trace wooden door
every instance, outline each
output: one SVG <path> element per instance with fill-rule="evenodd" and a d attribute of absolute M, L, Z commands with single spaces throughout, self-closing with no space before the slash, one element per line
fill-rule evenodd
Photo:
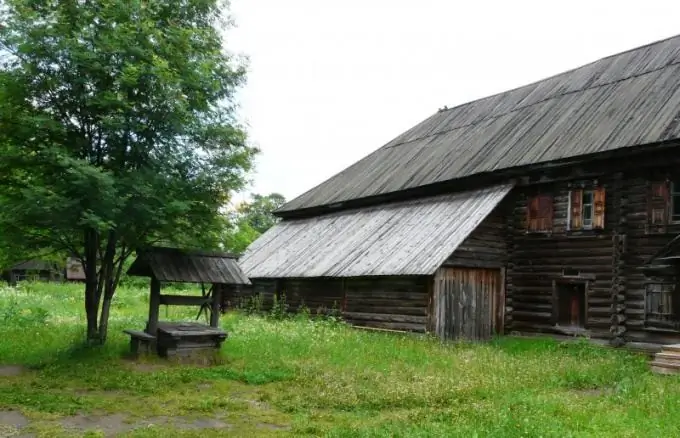
<path fill-rule="evenodd" d="M 435 276 L 433 292 L 432 320 L 430 325 L 441 339 L 457 339 L 480 340 L 489 339 L 495 334 L 501 334 L 503 329 L 504 307 L 504 297 L 501 270 L 495 269 L 447 268 L 439 268 Z"/>

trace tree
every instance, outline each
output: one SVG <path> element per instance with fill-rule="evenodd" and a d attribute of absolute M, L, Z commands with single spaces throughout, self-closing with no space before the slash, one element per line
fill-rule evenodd
<path fill-rule="evenodd" d="M 77 255 L 83 262 L 86 274 L 85 301 L 88 340 L 102 342 L 106 339 L 109 309 L 126 260 L 136 249 L 152 244 L 216 246 L 222 224 L 219 211 L 234 191 L 243 188 L 257 150 L 247 145 L 245 133 L 235 121 L 233 95 L 245 78 L 245 68 L 225 51 L 218 28 L 226 26 L 223 16 L 226 4 L 217 0 L 184 0 L 173 2 L 161 0 L 5 0 L 0 33 L 0 46 L 7 55 L 0 66 L 0 187 L 4 201 L 0 225 L 16 246 L 60 248 Z"/>
<path fill-rule="evenodd" d="M 225 234 L 224 245 L 227 249 L 235 253 L 241 253 L 256 239 L 275 224 L 278 220 L 272 213 L 282 206 L 286 201 L 282 194 L 272 193 L 268 195 L 263 195 L 255 194 L 251 195 L 251 200 L 240 203 L 227 217 L 228 228 Z"/>
<path fill-rule="evenodd" d="M 239 214 L 247 224 L 260 234 L 265 232 L 277 222 L 277 218 L 272 213 L 284 205 L 286 201 L 283 195 L 276 193 L 272 193 L 267 195 L 252 194 L 250 202 L 244 202 L 238 206 L 237 210 Z"/>

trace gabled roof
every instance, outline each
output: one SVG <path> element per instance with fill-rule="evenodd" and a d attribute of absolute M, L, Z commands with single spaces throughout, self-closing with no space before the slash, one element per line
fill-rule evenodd
<path fill-rule="evenodd" d="M 23 270 L 32 271 L 58 271 L 56 263 L 37 259 L 33 259 L 31 260 L 27 260 L 16 264 L 7 269 L 14 271 L 19 271 Z"/>
<path fill-rule="evenodd" d="M 282 213 L 386 194 L 472 176 L 641 145 L 680 139 L 680 35 L 618 54 L 525 86 L 438 112 L 340 173 L 283 206 L 278 212 Z"/>
<path fill-rule="evenodd" d="M 281 221 L 250 245 L 240 260 L 241 267 L 250 278 L 344 277 L 395 275 L 432 275 L 511 190 L 511 184 L 477 190 L 338 212 L 312 218 Z"/>
<path fill-rule="evenodd" d="M 180 249 L 176 248 L 154 247 L 138 251 L 136 259 L 127 271 L 129 275 L 149 277 L 153 277 L 160 281 L 169 282 L 205 283 L 244 285 L 250 284 L 249 280 L 242 271 L 238 264 L 235 256 L 228 253 Z"/>

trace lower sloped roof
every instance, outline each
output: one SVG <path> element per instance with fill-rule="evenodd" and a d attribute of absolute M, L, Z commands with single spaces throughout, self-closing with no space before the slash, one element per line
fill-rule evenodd
<path fill-rule="evenodd" d="M 254 242 L 246 251 L 239 263 L 249 278 L 347 277 L 391 275 L 431 275 L 442 264 L 510 191 L 513 185 L 501 185 L 483 189 L 345 211 L 311 218 L 280 222 Z"/>

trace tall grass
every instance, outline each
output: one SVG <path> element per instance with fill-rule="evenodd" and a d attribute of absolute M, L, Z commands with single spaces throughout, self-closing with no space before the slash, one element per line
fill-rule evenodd
<path fill-rule="evenodd" d="M 115 299 L 109 344 L 102 348 L 79 347 L 83 334 L 82 287 L 38 284 L 0 290 L 0 363 L 23 364 L 33 370 L 22 376 L 0 379 L 0 408 L 20 409 L 37 415 L 68 415 L 78 412 L 121 412 L 140 417 L 152 415 L 229 415 L 239 433 L 346 437 L 439 436 L 545 437 L 592 436 L 675 436 L 680 427 L 680 378 L 652 376 L 644 357 L 591 345 L 587 343 L 561 343 L 548 339 L 533 340 L 501 338 L 485 344 L 445 343 L 426 337 L 365 332 L 328 319 L 300 318 L 275 318 L 228 313 L 221 321 L 229 336 L 222 349 L 223 363 L 212 368 L 183 365 L 138 369 L 120 358 L 128 343 L 121 329 L 143 327 L 147 311 L 147 289 L 122 288 Z M 291 425 L 291 430 L 247 429 L 260 421 Z M 194 310 L 171 308 L 165 318 L 182 319 L 195 317 Z"/>

